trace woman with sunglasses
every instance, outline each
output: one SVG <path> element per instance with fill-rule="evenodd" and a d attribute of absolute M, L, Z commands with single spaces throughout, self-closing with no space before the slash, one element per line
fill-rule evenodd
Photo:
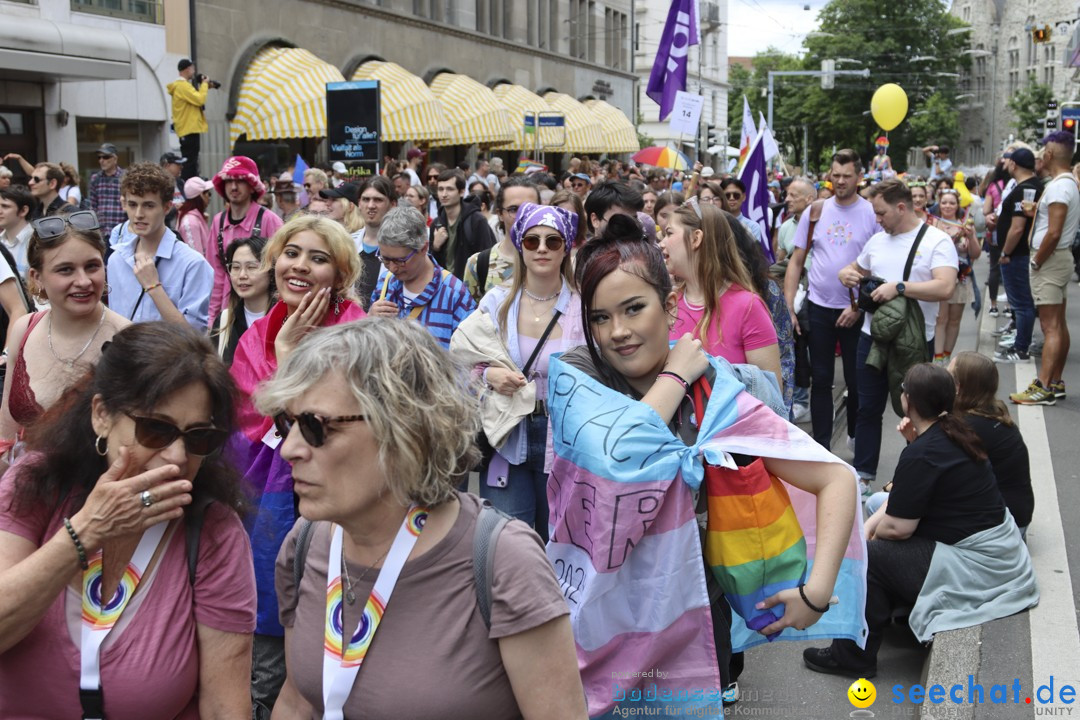
<path fill-rule="evenodd" d="M 231 284 L 229 302 L 215 321 L 210 336 L 225 364 L 230 366 L 241 337 L 255 322 L 265 316 L 273 302 L 276 292 L 272 270 L 262 268 L 262 258 L 267 240 L 259 236 L 234 241 L 226 251 L 226 258 Z"/>
<path fill-rule="evenodd" d="M 238 468 L 255 495 L 255 509 L 250 532 L 259 598 L 257 625 L 254 641 L 255 680 L 252 684 L 252 698 L 270 709 L 284 678 L 282 629 L 277 614 L 273 566 L 280 544 L 296 519 L 292 480 L 288 466 L 280 457 L 272 420 L 257 411 L 250 400 L 258 385 L 273 376 L 279 366 L 307 334 L 316 328 L 351 322 L 366 316 L 362 308 L 351 299 L 351 290 L 360 272 L 360 260 L 353 240 L 339 223 L 319 216 L 301 216 L 289 221 L 273 236 L 262 253 L 260 272 L 272 272 L 279 300 L 262 319 L 256 320 L 239 340 L 230 370 L 242 397 L 238 408 L 239 432 L 233 436 Z"/>
<path fill-rule="evenodd" d="M 249 545 L 238 514 L 245 503 L 238 483 L 219 452 L 232 428 L 234 386 L 208 341 L 186 325 L 148 321 L 118 332 L 94 366 L 27 432 L 27 454 L 0 479 L 0 582 L 5 589 L 0 602 L 0 697 L 5 717 L 106 717 L 110 719 L 250 718 L 250 646 L 255 617 L 255 590 Z"/>
<path fill-rule="evenodd" d="M 257 396 L 258 407 L 277 418 L 283 437 L 280 453 L 290 465 L 303 518 L 286 538 L 277 562 L 277 589 L 285 631 L 288 678 L 274 709 L 274 717 L 525 718 L 543 720 L 585 720 L 586 715 L 565 600 L 535 533 L 512 519 L 494 537 L 488 528 L 490 580 L 479 584 L 474 577 L 474 542 L 480 532 L 481 500 L 455 488 L 479 457 L 474 442 L 479 423 L 466 368 L 452 359 L 421 326 L 389 319 L 371 318 L 346 326 L 318 331 L 291 356 Z M 478 604 L 478 585 L 491 593 L 487 616 Z M 367 612 L 377 602 L 386 612 Z M 297 549 L 301 533 L 305 533 L 304 550 Z M 366 637 L 353 629 L 367 626 Z M 326 623 L 328 606 L 334 622 Z"/>
<path fill-rule="evenodd" d="M 481 301 L 479 311 L 463 322 L 451 342 L 451 350 L 481 373 L 487 390 L 505 398 L 535 396 L 535 401 L 512 427 L 503 419 L 497 435 L 487 434 L 487 440 L 496 451 L 480 471 L 480 494 L 497 508 L 532 526 L 546 543 L 548 535 L 547 485 L 552 459 L 547 406 L 548 366 L 550 356 L 584 343 L 579 300 L 573 288 L 571 250 L 579 225 L 579 217 L 561 208 L 525 203 L 521 205 L 509 235 L 517 252 L 511 285 L 492 288 Z M 511 400 L 488 397 L 485 402 L 510 407 Z"/>
<path fill-rule="evenodd" d="M 976 237 L 973 220 L 960 208 L 958 191 L 950 187 L 940 191 L 938 198 L 938 216 L 930 215 L 927 221 L 932 226 L 942 230 L 952 239 L 957 251 L 960 268 L 955 289 L 951 298 L 941 303 L 936 325 L 934 340 L 934 361 L 947 366 L 957 340 L 965 308 L 974 301 L 974 291 L 971 276 L 972 263 L 981 255 L 981 247 Z"/>
<path fill-rule="evenodd" d="M 19 317 L 10 327 L 11 350 L 3 392 L 3 406 L 0 410 L 0 450 L 6 454 L 20 438 L 24 429 L 32 423 L 97 362 L 102 346 L 131 322 L 103 305 L 102 298 L 106 288 L 105 260 L 106 248 L 99 232 L 97 218 L 92 211 L 75 211 L 69 215 L 42 218 L 32 222 L 33 232 L 27 247 L 28 275 L 30 292 L 48 304 L 48 309 Z M 25 306 L 20 299 L 15 309 L 25 314 Z M 3 294 L 5 284 L 0 286 L 0 298 Z M 0 273 L 6 264 L 0 261 Z"/>

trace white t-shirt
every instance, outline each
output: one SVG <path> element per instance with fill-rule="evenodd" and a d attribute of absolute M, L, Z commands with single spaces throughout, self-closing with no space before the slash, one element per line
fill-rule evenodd
<path fill-rule="evenodd" d="M 891 235 L 883 231 L 871 236 L 857 258 L 858 266 L 870 270 L 871 274 L 893 282 L 902 281 L 908 255 L 921 226 L 909 232 L 896 235 Z M 958 255 L 954 244 L 947 234 L 935 228 L 929 226 L 916 252 L 908 282 L 913 283 L 933 280 L 932 270 L 941 267 L 958 268 Z M 927 341 L 933 337 L 940 303 L 919 300 L 925 322 Z M 870 334 L 872 314 L 865 313 L 862 332 Z"/>
<path fill-rule="evenodd" d="M 1067 206 L 1066 216 L 1059 241 L 1054 252 L 1070 251 L 1075 237 L 1080 226 L 1080 191 L 1074 178 L 1070 173 L 1063 173 L 1053 179 L 1045 188 L 1037 207 L 1031 245 L 1033 251 L 1038 249 L 1049 228 L 1049 208 L 1051 204 L 1061 203 Z"/>
<path fill-rule="evenodd" d="M 412 168 L 407 167 L 403 170 L 410 178 L 410 186 L 422 186 L 423 184 L 419 176 Z"/>
<path fill-rule="evenodd" d="M 248 328 L 252 327 L 255 322 L 266 315 L 266 311 L 260 312 L 253 312 L 249 311 L 245 304 L 244 309 L 245 318 Z"/>
<path fill-rule="evenodd" d="M 78 186 L 64 186 L 58 191 L 58 195 L 66 202 L 70 202 L 74 200 L 73 204 L 77 205 L 82 201 L 81 191 Z"/>

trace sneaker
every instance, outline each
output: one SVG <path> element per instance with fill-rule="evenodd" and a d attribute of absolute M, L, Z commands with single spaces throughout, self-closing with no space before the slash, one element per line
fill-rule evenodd
<path fill-rule="evenodd" d="M 792 409 L 793 421 L 795 423 L 802 423 L 808 421 L 810 418 L 810 410 L 808 406 L 800 404 L 794 404 Z"/>
<path fill-rule="evenodd" d="M 997 351 L 994 356 L 994 362 L 1003 363 L 1011 363 L 1026 362 L 1030 360 L 1029 353 L 1019 350 L 1013 347 Z"/>
<path fill-rule="evenodd" d="M 998 342 L 998 347 L 1003 349 L 1011 347 L 1015 344 L 1016 332 L 1012 332 L 1001 335 Z"/>
<path fill-rule="evenodd" d="M 998 336 L 1011 332 L 1015 332 L 1015 323 L 1011 322 L 1003 326 L 998 327 L 991 331 L 991 335 Z"/>
<path fill-rule="evenodd" d="M 1056 404 L 1056 397 L 1054 392 L 1042 386 L 1039 380 L 1035 379 L 1025 391 L 1016 393 L 1010 395 L 1010 399 L 1016 404 L 1029 405 L 1052 405 Z"/>
<path fill-rule="evenodd" d="M 1056 399 L 1066 399 L 1066 392 L 1064 380 L 1058 380 L 1058 381 L 1050 383 L 1049 388 L 1053 393 Z"/>
<path fill-rule="evenodd" d="M 1010 308 L 1006 308 L 1003 312 L 1004 315 L 1010 318 L 1014 318 L 1015 317 L 1015 313 L 1013 308 L 1009 307 Z"/>
<path fill-rule="evenodd" d="M 988 315 L 991 317 L 995 317 L 995 318 L 999 316 L 999 311 L 997 307 L 991 307 L 988 311 Z"/>
<path fill-rule="evenodd" d="M 861 497 L 864 503 L 868 499 L 873 495 L 873 491 L 869 483 L 861 479 L 859 481 Z"/>
<path fill-rule="evenodd" d="M 857 679 L 868 679 L 876 676 L 876 668 L 871 668 L 864 670 L 853 670 L 841 665 L 833 656 L 830 647 L 823 648 L 811 648 L 805 649 L 803 655 L 804 663 L 808 669 L 821 673 Z"/>
<path fill-rule="evenodd" d="M 722 702 L 724 707 L 728 707 L 735 704 L 739 701 L 740 697 L 739 687 L 737 682 L 733 682 L 724 688 L 722 695 Z"/>

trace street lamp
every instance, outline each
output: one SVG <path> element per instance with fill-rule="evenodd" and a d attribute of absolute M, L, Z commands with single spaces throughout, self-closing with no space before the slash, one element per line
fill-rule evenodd
<path fill-rule="evenodd" d="M 936 61 L 939 59 L 935 56 L 917 56 L 910 59 L 910 62 L 931 61 Z"/>
<path fill-rule="evenodd" d="M 976 97 L 976 95 L 972 93 L 964 93 L 966 94 L 961 94 L 956 96 L 955 98 L 956 100 L 960 100 L 968 98 L 972 98 Z"/>
<path fill-rule="evenodd" d="M 962 76 L 958 73 L 942 72 L 937 72 L 932 75 L 939 77 L 944 77 L 959 78 Z"/>
<path fill-rule="evenodd" d="M 970 55 L 974 57 L 983 57 L 990 56 L 994 54 L 989 51 L 981 49 L 971 49 L 967 50 L 963 50 L 960 54 Z"/>
<path fill-rule="evenodd" d="M 974 29 L 969 26 L 968 27 L 958 28 L 951 29 L 946 32 L 946 36 L 953 36 L 969 32 L 970 32 Z"/>
<path fill-rule="evenodd" d="M 849 63 L 862 65 L 863 61 L 857 59 L 847 58 L 837 58 L 833 61 L 837 64 Z"/>

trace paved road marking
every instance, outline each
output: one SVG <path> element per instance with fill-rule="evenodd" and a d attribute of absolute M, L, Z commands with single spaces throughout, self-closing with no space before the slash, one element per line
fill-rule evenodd
<path fill-rule="evenodd" d="M 1080 670 L 1080 641 L 1065 542 L 1044 414 L 1044 406 L 1014 406 L 1020 428 L 1029 451 L 1031 475 L 1035 499 L 1035 512 L 1027 533 L 1027 542 L 1039 585 L 1040 603 L 1030 611 L 1032 666 L 1032 685 L 1024 685 L 1025 692 L 1047 684 L 1053 675 L 1055 700 L 1063 683 L 1077 688 Z M 1016 385 L 1018 390 L 1027 387 L 1033 375 L 1031 364 L 1025 363 L 1015 365 Z M 1046 704 L 1042 708 L 1060 708 L 1063 716 L 1077 710 L 1076 705 Z"/>

